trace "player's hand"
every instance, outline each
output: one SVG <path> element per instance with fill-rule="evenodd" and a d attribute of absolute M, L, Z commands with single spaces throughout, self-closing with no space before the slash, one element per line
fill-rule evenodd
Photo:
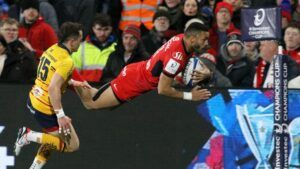
<path fill-rule="evenodd" d="M 68 116 L 64 116 L 62 117 L 57 119 L 59 127 L 59 134 L 61 134 L 65 136 L 67 136 L 71 134 L 71 120 Z"/>
<path fill-rule="evenodd" d="M 191 90 L 192 94 L 192 100 L 195 101 L 205 100 L 209 98 L 210 98 L 211 94 L 210 91 L 209 91 L 206 89 L 202 89 L 198 86 L 195 87 Z"/>
<path fill-rule="evenodd" d="M 193 84 L 196 84 L 206 79 L 206 78 L 210 78 L 211 77 L 211 73 L 209 69 L 207 68 L 205 68 L 201 70 L 194 70 L 192 74 L 191 79 L 193 80 Z"/>
<path fill-rule="evenodd" d="M 82 81 L 70 80 L 72 82 L 68 83 L 74 87 L 81 87 L 87 89 L 91 89 L 92 88 L 87 81 L 81 82 Z"/>

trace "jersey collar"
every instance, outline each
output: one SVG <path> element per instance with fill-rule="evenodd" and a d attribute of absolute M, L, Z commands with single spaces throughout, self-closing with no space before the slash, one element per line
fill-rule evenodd
<path fill-rule="evenodd" d="M 58 46 L 66 50 L 67 50 L 67 52 L 71 55 L 72 54 L 70 50 L 62 43 L 58 43 Z"/>

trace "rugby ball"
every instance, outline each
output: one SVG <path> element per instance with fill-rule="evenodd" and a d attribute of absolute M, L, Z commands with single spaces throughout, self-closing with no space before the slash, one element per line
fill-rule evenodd
<path fill-rule="evenodd" d="M 188 61 L 188 62 L 184 70 L 183 77 L 183 81 L 186 86 L 192 87 L 194 84 L 192 79 L 190 78 L 192 78 L 192 74 L 194 70 L 200 70 L 201 68 L 201 66 L 200 61 L 198 57 L 191 57 Z"/>

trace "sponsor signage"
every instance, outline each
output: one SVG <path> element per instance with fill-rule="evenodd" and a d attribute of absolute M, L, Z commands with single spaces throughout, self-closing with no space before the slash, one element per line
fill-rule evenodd
<path fill-rule="evenodd" d="M 280 8 L 275 7 L 273 8 L 264 8 L 254 9 L 250 8 L 246 9 L 242 9 L 241 16 L 242 35 L 242 39 L 245 41 L 269 40 L 281 39 L 281 15 Z"/>

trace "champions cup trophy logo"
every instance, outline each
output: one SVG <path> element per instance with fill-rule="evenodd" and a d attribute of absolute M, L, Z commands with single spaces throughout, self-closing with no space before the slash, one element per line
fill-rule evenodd
<path fill-rule="evenodd" d="M 265 16 L 265 10 L 263 9 L 258 9 L 256 12 L 255 16 L 254 17 L 254 24 L 255 26 L 259 26 L 263 23 Z"/>
<path fill-rule="evenodd" d="M 242 105 L 244 106 L 238 105 L 236 107 L 237 117 L 243 134 L 251 150 L 258 162 L 255 169 L 272 169 L 270 164 L 269 159 L 274 147 L 273 142 L 272 136 L 273 130 L 273 114 L 269 113 L 266 113 L 266 110 L 270 110 L 273 107 L 272 104 L 267 107 L 259 110 L 257 109 L 253 109 L 254 113 L 249 114 L 247 105 Z"/>

